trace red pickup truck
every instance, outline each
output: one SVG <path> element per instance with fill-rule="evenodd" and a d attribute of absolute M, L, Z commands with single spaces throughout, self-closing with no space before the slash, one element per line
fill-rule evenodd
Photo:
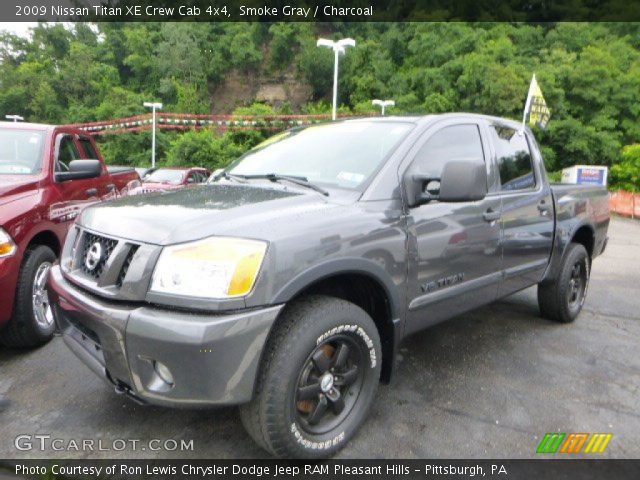
<path fill-rule="evenodd" d="M 59 254 L 69 227 L 82 208 L 99 201 L 121 196 L 131 188 L 139 185 L 139 175 L 132 169 L 108 169 L 93 139 L 81 130 L 60 126 L 0 122 L 0 344 L 16 347 L 32 347 L 47 342 L 53 334 L 54 324 L 47 294 L 44 288 L 49 269 Z"/>

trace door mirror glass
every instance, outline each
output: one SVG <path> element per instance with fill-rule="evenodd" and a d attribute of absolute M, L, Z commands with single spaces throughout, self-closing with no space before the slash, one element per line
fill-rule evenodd
<path fill-rule="evenodd" d="M 88 160 L 73 160 L 68 165 L 68 171 L 60 172 L 55 172 L 55 180 L 58 182 L 62 182 L 70 180 L 81 179 L 95 178 L 100 176 L 102 172 L 102 165 L 100 161 L 96 159 L 90 159 Z"/>
<path fill-rule="evenodd" d="M 487 175 L 484 163 L 465 161 L 456 161 L 447 163 L 443 169 L 438 200 L 442 202 L 465 202 L 482 200 L 487 194 Z"/>
<path fill-rule="evenodd" d="M 487 194 L 487 175 L 484 162 L 472 161 L 450 161 L 445 164 L 441 174 L 441 179 L 409 172 L 405 178 L 405 187 L 409 206 L 414 207 L 435 200 L 442 202 L 465 202 L 482 200 Z"/>

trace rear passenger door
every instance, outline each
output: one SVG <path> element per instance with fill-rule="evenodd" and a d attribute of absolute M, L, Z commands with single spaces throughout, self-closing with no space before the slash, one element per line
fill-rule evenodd
<path fill-rule="evenodd" d="M 482 200 L 474 202 L 449 203 L 434 201 L 409 209 L 406 215 L 409 263 L 407 334 L 413 332 L 478 306 L 492 301 L 496 298 L 501 277 L 500 222 L 500 196 L 489 196 Z M 455 122 L 444 122 L 426 132 L 425 138 L 418 142 L 410 169 L 432 178 L 440 178 L 444 166 L 448 161 L 464 160 L 484 163 L 488 174 L 488 189 L 492 190 L 496 181 L 495 170 L 489 161 L 486 125 L 480 122 L 459 120 Z"/>
<path fill-rule="evenodd" d="M 95 187 L 98 191 L 98 195 L 104 199 L 114 196 L 116 196 L 117 188 L 115 184 L 111 181 L 106 181 L 101 177 L 91 179 L 93 182 Z M 80 135 L 78 141 L 84 153 L 84 158 L 89 159 L 95 159 L 104 163 L 102 158 L 98 153 L 92 141 L 88 136 Z"/>
<path fill-rule="evenodd" d="M 548 263 L 552 247 L 554 226 L 553 217 L 553 202 L 549 185 L 542 177 L 541 164 L 542 159 L 533 141 L 526 134 L 506 125 L 492 122 L 489 126 L 500 179 L 500 196 L 502 200 L 502 214 L 501 218 L 502 234 L 501 246 L 503 258 L 504 278 L 498 296 L 504 296 L 532 285 L 540 281 Z"/>

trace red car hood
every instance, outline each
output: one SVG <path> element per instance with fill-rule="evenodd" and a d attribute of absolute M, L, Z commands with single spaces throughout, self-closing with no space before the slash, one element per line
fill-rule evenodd
<path fill-rule="evenodd" d="M 2 203 L 10 197 L 23 196 L 19 194 L 30 193 L 38 189 L 39 180 L 37 176 L 29 175 L 10 175 L 0 174 L 0 203 Z"/>
<path fill-rule="evenodd" d="M 162 183 L 148 182 L 144 182 L 141 184 L 141 188 L 147 190 L 166 190 L 177 189 L 183 186 L 179 184 Z"/>

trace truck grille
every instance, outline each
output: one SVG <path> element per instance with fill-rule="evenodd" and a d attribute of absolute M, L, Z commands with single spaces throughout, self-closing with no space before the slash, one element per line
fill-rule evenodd
<path fill-rule="evenodd" d="M 127 255 L 120 271 L 118 275 L 116 282 L 116 287 L 121 288 L 124 279 L 127 273 L 133 259 L 138 249 L 138 245 L 132 245 Z"/>
<path fill-rule="evenodd" d="M 99 236 L 85 231 L 80 259 L 81 259 L 81 267 L 85 275 L 86 275 L 94 279 L 99 279 L 104 270 L 106 264 L 118 243 L 118 241 L 110 238 Z M 100 244 L 102 254 L 100 258 L 93 268 L 89 268 L 86 264 L 85 260 L 90 250 L 94 244 Z"/>
<path fill-rule="evenodd" d="M 90 231 L 80 227 L 70 232 L 60 262 L 64 275 L 75 284 L 100 296 L 115 300 L 140 301 L 145 300 L 155 262 L 162 250 L 161 246 L 136 242 L 121 238 L 114 238 Z"/>

